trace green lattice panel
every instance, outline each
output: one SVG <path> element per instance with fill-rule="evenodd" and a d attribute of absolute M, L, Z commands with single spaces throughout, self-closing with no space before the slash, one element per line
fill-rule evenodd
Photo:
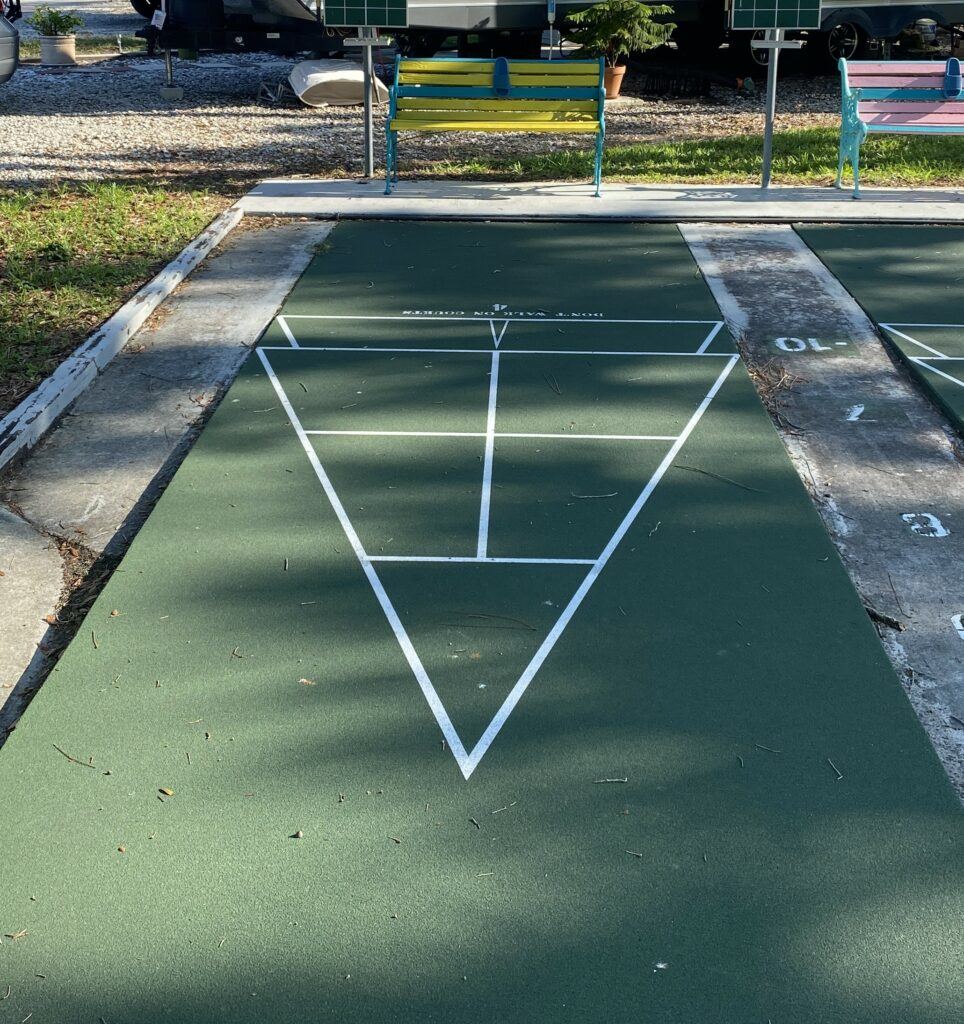
<path fill-rule="evenodd" d="M 407 0 L 328 0 L 324 6 L 324 22 L 330 26 L 338 26 L 388 28 L 400 28 L 408 26 Z"/>
<path fill-rule="evenodd" d="M 820 0 L 732 0 L 731 15 L 731 24 L 734 29 L 796 29 L 819 28 L 821 19 Z"/>

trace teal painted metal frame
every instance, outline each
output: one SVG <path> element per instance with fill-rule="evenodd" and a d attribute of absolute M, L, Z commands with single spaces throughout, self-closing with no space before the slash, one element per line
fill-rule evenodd
<path fill-rule="evenodd" d="M 493 99 L 497 100 L 525 98 L 540 99 L 596 99 L 600 130 L 596 133 L 593 180 L 596 198 L 601 196 L 602 164 L 605 133 L 605 88 L 604 84 L 605 64 L 604 59 L 552 61 L 552 66 L 591 65 L 598 67 L 599 87 L 520 87 L 511 89 L 509 96 L 497 93 L 494 88 L 481 87 L 403 86 L 399 84 L 399 70 L 402 57 L 397 54 L 389 101 L 389 110 L 385 122 L 386 144 L 386 195 L 390 195 L 398 179 L 398 132 L 391 129 L 390 124 L 397 114 L 397 99 L 418 97 L 464 99 Z M 424 58 L 420 61 L 435 60 L 446 63 L 458 62 L 483 63 L 477 58 Z M 483 62 L 495 64 L 494 60 Z M 518 131 L 526 131 L 523 126 Z"/>
<path fill-rule="evenodd" d="M 847 60 L 842 57 L 838 63 L 841 76 L 842 101 L 841 130 L 838 154 L 838 165 L 835 187 L 842 187 L 843 170 L 847 161 L 851 164 L 854 182 L 853 198 L 860 199 L 859 176 L 860 147 L 869 134 L 874 133 L 937 135 L 964 134 L 964 97 L 947 97 L 941 89 L 886 87 L 850 89 Z M 919 100 L 938 102 L 961 102 L 961 125 L 868 125 L 859 116 L 859 103 L 863 100 L 879 100 L 884 99 L 912 101 Z"/>

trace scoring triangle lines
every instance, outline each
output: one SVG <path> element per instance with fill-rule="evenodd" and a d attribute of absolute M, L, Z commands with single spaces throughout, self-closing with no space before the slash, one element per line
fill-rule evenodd
<path fill-rule="evenodd" d="M 493 557 L 487 552 L 495 437 L 552 437 L 546 434 L 499 434 L 495 429 L 501 352 L 499 348 L 510 321 L 488 320 L 492 338 L 490 379 L 485 431 L 461 433 L 426 431 L 306 431 L 272 364 L 269 347 L 259 347 L 256 351 L 274 390 L 386 618 L 465 780 L 469 779 L 546 660 L 608 562 L 739 360 L 739 354 L 726 353 L 724 363 L 679 435 L 576 435 L 601 439 L 668 441 L 672 444 L 614 530 L 602 551 L 594 558 L 555 558 Z M 490 564 L 580 565 L 588 571 L 475 744 L 469 748 L 457 731 L 376 569 L 380 562 L 409 562 Z M 413 436 L 469 436 L 485 438 L 480 495 L 478 542 L 475 556 L 369 555 L 310 438 L 315 434 Z M 715 324 L 701 348 L 703 354 L 723 324 Z M 349 346 L 349 350 L 376 353 L 386 349 Z M 403 351 L 451 351 L 407 348 Z M 347 347 L 331 346 L 327 350 L 345 351 Z M 666 355 L 691 355 L 698 353 L 662 353 Z M 281 325 L 286 336 L 291 329 Z M 319 349 L 300 348 L 306 353 Z M 573 354 L 566 349 L 558 354 Z"/>

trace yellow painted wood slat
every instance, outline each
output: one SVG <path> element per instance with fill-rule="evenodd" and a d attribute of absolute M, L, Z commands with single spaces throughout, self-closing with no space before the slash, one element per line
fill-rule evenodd
<path fill-rule="evenodd" d="M 596 73 L 588 74 L 574 74 L 553 76 L 545 75 L 522 75 L 510 73 L 510 86 L 521 87 L 537 87 L 542 86 L 559 87 L 574 86 L 591 88 L 600 84 L 600 76 Z"/>
<path fill-rule="evenodd" d="M 399 83 L 403 85 L 416 85 L 457 86 L 461 87 L 472 86 L 485 86 L 491 88 L 493 84 L 493 77 L 490 69 L 488 74 L 474 73 L 469 74 L 425 73 L 399 73 Z"/>
<path fill-rule="evenodd" d="M 433 111 L 421 109 L 414 111 L 398 111 L 397 121 L 457 121 L 504 122 L 508 120 L 523 122 L 585 123 L 592 124 L 598 123 L 598 117 L 592 112 L 557 110 L 528 110 L 524 111 L 488 110 L 471 109 L 467 110 L 447 110 Z"/>
<path fill-rule="evenodd" d="M 447 73 L 399 72 L 399 83 L 403 85 L 472 86 L 493 87 L 493 76 L 490 68 L 488 73 Z M 510 86 L 521 87 L 564 87 L 568 86 L 591 87 L 597 86 L 600 82 L 599 74 L 583 75 L 522 75 L 510 73 Z"/>
<path fill-rule="evenodd" d="M 512 121 L 479 121 L 413 120 L 394 118 L 390 124 L 391 130 L 404 131 L 439 132 L 462 131 L 498 132 L 594 133 L 599 130 L 599 122 L 566 122 L 550 121 L 546 122 Z"/>
<path fill-rule="evenodd" d="M 447 61 L 443 59 L 413 59 L 403 59 L 399 65 L 401 73 L 492 73 L 493 64 L 492 60 L 466 61 Z M 594 65 L 563 61 L 517 61 L 509 60 L 510 73 L 537 74 L 556 76 L 572 74 L 585 74 L 599 79 L 598 68 Z"/>
<path fill-rule="evenodd" d="M 576 100 L 512 98 L 496 99 L 399 97 L 397 101 L 398 110 L 497 110 L 501 111 L 520 110 L 544 110 L 589 111 L 595 113 L 598 109 L 598 100 Z"/>

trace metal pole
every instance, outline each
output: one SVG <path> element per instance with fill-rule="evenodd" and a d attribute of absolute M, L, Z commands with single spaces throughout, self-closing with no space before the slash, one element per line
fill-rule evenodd
<path fill-rule="evenodd" d="M 364 99 L 364 142 L 365 146 L 364 169 L 364 177 L 370 181 L 374 175 L 373 128 L 373 63 L 372 44 L 370 40 L 363 47 Z M 371 30 L 366 30 L 365 34 L 370 36 Z"/>
<path fill-rule="evenodd" d="M 170 48 L 166 49 L 164 54 L 165 68 L 166 86 L 171 89 L 174 85 L 173 68 L 172 52 Z"/>
<path fill-rule="evenodd" d="M 773 135 L 775 115 L 777 83 L 777 72 L 780 49 L 776 46 L 769 50 L 770 56 L 767 73 L 766 113 L 762 176 L 762 186 L 765 190 L 770 186 L 771 176 Z M 768 41 L 780 43 L 784 37 L 783 29 L 768 30 Z"/>

